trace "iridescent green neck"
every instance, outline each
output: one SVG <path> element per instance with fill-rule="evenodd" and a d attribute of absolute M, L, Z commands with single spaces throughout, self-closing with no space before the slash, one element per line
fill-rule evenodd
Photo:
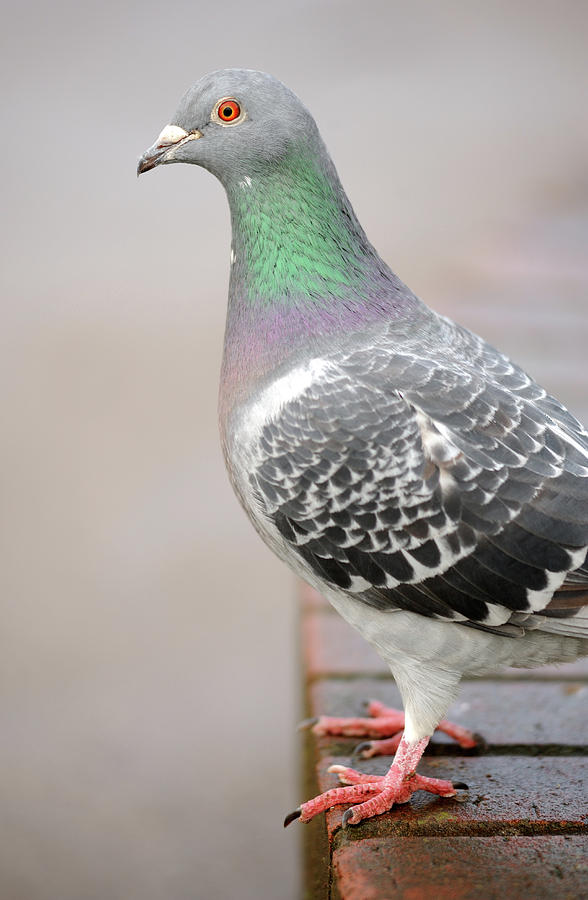
<path fill-rule="evenodd" d="M 256 305 L 285 304 L 306 299 L 314 303 L 323 303 L 330 298 L 342 298 L 352 293 L 355 285 L 370 279 L 370 269 L 383 265 L 372 248 L 358 222 L 328 157 L 318 155 L 315 148 L 303 148 L 295 151 L 263 174 L 245 177 L 228 188 L 233 230 L 233 263 L 231 277 L 231 293 Z"/>
<path fill-rule="evenodd" d="M 326 353 L 332 345 L 363 333 L 380 333 L 414 315 L 419 302 L 376 253 L 360 226 L 323 145 L 306 146 L 260 171 L 225 185 L 230 203 L 233 233 L 231 276 L 221 386 L 221 417 L 225 422 L 235 403 L 248 396 L 253 387 L 288 360 L 303 358 L 310 353 Z"/>

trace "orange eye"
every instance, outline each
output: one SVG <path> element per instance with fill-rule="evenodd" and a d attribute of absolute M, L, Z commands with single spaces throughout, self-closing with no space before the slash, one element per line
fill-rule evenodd
<path fill-rule="evenodd" d="M 221 102 L 218 108 L 218 116 L 222 121 L 227 122 L 233 121 L 239 117 L 241 113 L 240 105 L 234 99 L 228 99 Z"/>

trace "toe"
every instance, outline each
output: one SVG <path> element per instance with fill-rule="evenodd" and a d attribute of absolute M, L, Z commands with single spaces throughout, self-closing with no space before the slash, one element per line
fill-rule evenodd
<path fill-rule="evenodd" d="M 384 776 L 376 775 L 370 775 L 361 773 L 354 769 L 340 765 L 335 764 L 330 766 L 327 771 L 338 775 L 341 782 L 348 785 L 353 784 L 359 784 L 378 783 L 384 781 Z"/>
<path fill-rule="evenodd" d="M 316 815 L 333 807 L 342 804 L 360 802 L 380 791 L 380 785 L 376 782 L 367 782 L 365 783 L 356 783 L 349 786 L 332 789 L 302 804 L 300 818 L 302 822 L 308 822 Z"/>

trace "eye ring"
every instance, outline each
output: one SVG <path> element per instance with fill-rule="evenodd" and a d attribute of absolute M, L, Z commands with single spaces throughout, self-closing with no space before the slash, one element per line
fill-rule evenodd
<path fill-rule="evenodd" d="M 231 97 L 220 100 L 217 104 L 213 113 L 213 117 L 223 124 L 236 124 L 244 117 L 244 113 L 238 101 Z"/>

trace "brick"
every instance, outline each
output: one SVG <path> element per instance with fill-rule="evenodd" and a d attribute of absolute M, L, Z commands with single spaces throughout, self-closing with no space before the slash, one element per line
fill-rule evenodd
<path fill-rule="evenodd" d="M 463 681 L 459 697 L 447 716 L 483 735 L 488 743 L 483 755 L 468 755 L 442 734 L 434 739 L 431 755 L 425 757 L 418 769 L 424 774 L 466 782 L 471 788 L 454 799 L 442 799 L 420 792 L 409 803 L 343 832 L 340 827 L 344 807 L 335 808 L 303 828 L 309 877 L 307 883 L 312 896 L 343 900 L 428 900 L 491 900 L 495 897 L 572 900 L 587 896 L 585 784 L 587 775 L 585 706 L 588 689 L 588 659 L 576 663 L 533 670 L 506 669 L 491 678 Z M 371 697 L 400 706 L 400 697 L 386 665 L 363 639 L 312 591 L 303 603 L 304 657 L 309 714 L 363 715 L 363 700 Z M 340 783 L 327 769 L 331 763 L 352 764 L 349 753 L 359 739 L 322 738 L 306 735 L 306 798 Z M 389 757 L 357 762 L 360 770 L 382 774 L 389 767 Z"/>
<path fill-rule="evenodd" d="M 350 827 L 350 839 L 362 841 L 371 837 L 464 836 L 577 833 L 588 827 L 585 784 L 588 773 L 588 757 L 568 757 L 488 756 L 484 757 L 425 757 L 417 769 L 422 775 L 466 782 L 470 791 L 460 791 L 457 798 L 439 798 L 424 792 L 417 792 L 408 804 L 396 807 L 389 813 Z M 339 785 L 337 777 L 326 770 L 332 763 L 350 765 L 349 756 L 324 756 L 317 767 L 317 779 L 321 792 Z M 327 833 L 330 844 L 341 829 L 342 806 L 326 812 Z M 387 768 L 385 759 L 360 761 L 356 768 L 368 773 L 383 774 Z"/>
<path fill-rule="evenodd" d="M 462 683 L 459 696 L 448 712 L 447 718 L 483 736 L 490 749 L 499 748 L 515 750 L 524 745 L 544 751 L 550 748 L 570 751 L 576 748 L 586 748 L 588 737 L 586 726 L 586 708 L 588 696 L 588 684 L 584 682 L 528 681 L 518 682 L 474 680 Z M 400 694 L 393 680 L 358 678 L 349 680 L 338 679 L 320 680 L 310 686 L 310 715 L 364 716 L 363 700 L 375 699 L 402 709 Z M 456 745 L 445 734 L 437 733 L 432 740 L 446 751 L 453 752 Z M 335 743 L 349 748 L 361 739 L 332 738 L 321 739 L 327 749 Z"/>
<path fill-rule="evenodd" d="M 342 842 L 333 854 L 333 900 L 425 900 L 433 897 L 437 900 L 551 900 L 577 900 L 588 895 L 588 872 L 585 839 L 577 836 L 464 837 L 452 838 L 436 837 L 372 839 Z"/>

